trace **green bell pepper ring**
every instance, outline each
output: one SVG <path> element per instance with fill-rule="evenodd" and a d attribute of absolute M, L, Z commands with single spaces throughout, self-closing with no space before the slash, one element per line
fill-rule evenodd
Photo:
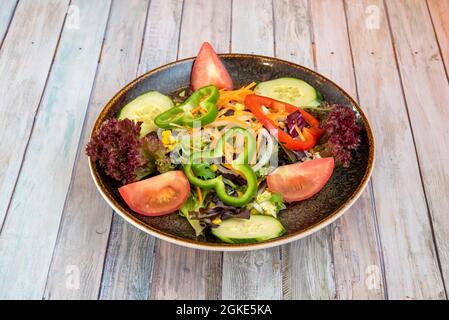
<path fill-rule="evenodd" d="M 217 195 L 224 204 L 240 207 L 249 203 L 255 195 L 257 191 L 257 178 L 251 167 L 248 165 L 248 161 L 253 157 L 256 151 L 256 141 L 254 136 L 243 128 L 235 127 L 228 130 L 218 142 L 216 147 L 208 153 L 203 154 L 203 157 L 207 157 L 214 158 L 223 156 L 223 148 L 226 141 L 237 132 L 242 134 L 245 140 L 244 150 L 236 159 L 231 162 L 232 167 L 243 175 L 247 182 L 246 190 L 242 196 L 236 197 L 227 194 L 223 178 L 221 175 L 215 178 L 207 180 L 201 179 L 196 176 L 193 169 L 196 164 L 188 164 L 184 165 L 184 171 L 191 184 L 207 190 L 214 189 Z"/>
<path fill-rule="evenodd" d="M 154 123 L 159 127 L 165 129 L 170 129 L 177 125 L 181 126 L 185 125 L 193 128 L 193 123 L 197 121 L 202 126 L 211 123 L 216 119 L 218 112 L 216 104 L 219 97 L 219 92 L 216 86 L 211 85 L 199 89 L 192 94 L 185 102 L 178 106 L 172 108 L 160 114 L 154 119 Z M 191 112 L 199 107 L 199 112 L 200 116 L 196 116 Z"/>

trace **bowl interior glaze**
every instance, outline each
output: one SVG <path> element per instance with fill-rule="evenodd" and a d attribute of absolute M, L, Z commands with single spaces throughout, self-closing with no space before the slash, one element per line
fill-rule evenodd
<path fill-rule="evenodd" d="M 350 168 L 336 167 L 330 180 L 320 192 L 309 200 L 292 204 L 278 215 L 287 232 L 284 236 L 259 244 L 225 244 L 219 242 L 209 234 L 197 239 L 186 219 L 176 214 L 157 217 L 144 217 L 130 210 L 120 196 L 117 190 L 120 185 L 104 174 L 103 170 L 95 163 L 90 163 L 92 174 L 98 188 L 107 202 L 130 223 L 153 235 L 178 244 L 201 249 L 218 250 L 248 250 L 273 246 L 289 242 L 303 237 L 323 227 L 338 218 L 358 197 L 367 183 L 373 167 L 374 157 L 374 139 L 367 119 L 358 105 L 347 93 L 333 82 L 311 70 L 292 63 L 273 58 L 252 55 L 227 54 L 220 55 L 234 82 L 235 87 L 241 87 L 254 81 L 258 82 L 283 77 L 296 77 L 304 80 L 316 88 L 328 102 L 341 104 L 353 109 L 362 128 L 362 138 L 361 145 L 355 153 Z M 145 74 L 125 87 L 112 98 L 100 114 L 92 130 L 97 130 L 104 120 L 115 116 L 123 106 L 145 92 L 155 90 L 174 96 L 181 90 L 188 87 L 193 57 L 163 66 Z"/>

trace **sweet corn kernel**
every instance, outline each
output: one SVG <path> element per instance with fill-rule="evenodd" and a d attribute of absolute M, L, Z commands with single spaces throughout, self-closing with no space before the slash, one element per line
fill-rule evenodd
<path fill-rule="evenodd" d="M 245 110 L 245 106 L 244 105 L 240 103 L 236 103 L 234 107 L 236 111 L 243 111 Z"/>
<path fill-rule="evenodd" d="M 222 220 L 218 217 L 216 217 L 213 221 L 212 219 L 212 223 L 216 225 L 217 225 L 221 224 Z"/>

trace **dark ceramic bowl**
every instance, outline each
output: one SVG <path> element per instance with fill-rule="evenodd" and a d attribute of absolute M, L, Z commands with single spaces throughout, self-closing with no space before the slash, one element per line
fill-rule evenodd
<path fill-rule="evenodd" d="M 350 168 L 336 167 L 329 182 L 318 194 L 308 200 L 291 205 L 280 213 L 278 217 L 288 232 L 283 236 L 263 243 L 237 244 L 228 244 L 219 242 L 209 235 L 197 239 L 187 220 L 176 213 L 159 217 L 146 217 L 133 212 L 120 197 L 117 183 L 104 174 L 103 170 L 95 163 L 90 161 L 91 173 L 101 194 L 116 212 L 133 225 L 150 234 L 173 243 L 193 248 L 212 250 L 235 251 L 265 248 L 283 244 L 302 238 L 324 227 L 339 218 L 358 198 L 367 184 L 373 168 L 374 156 L 374 139 L 367 118 L 354 100 L 336 84 L 313 71 L 299 65 L 273 58 L 253 55 L 233 54 L 225 54 L 221 57 L 233 80 L 236 88 L 254 81 L 258 82 L 288 76 L 303 79 L 319 90 L 328 102 L 341 104 L 353 109 L 357 114 L 358 120 L 363 129 L 361 146 L 355 153 Z M 168 95 L 172 95 L 189 86 L 190 73 L 194 57 L 160 67 L 147 73 L 130 83 L 113 97 L 101 112 L 92 130 L 98 129 L 102 122 L 109 118 L 114 117 L 123 106 L 138 96 L 150 90 L 156 90 Z"/>

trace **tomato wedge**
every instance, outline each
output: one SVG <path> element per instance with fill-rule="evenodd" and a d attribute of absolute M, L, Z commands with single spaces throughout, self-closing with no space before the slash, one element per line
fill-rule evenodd
<path fill-rule="evenodd" d="M 281 193 L 285 202 L 290 202 L 301 201 L 311 197 L 320 191 L 331 177 L 334 167 L 334 158 L 321 158 L 304 162 L 287 165 L 279 167 L 271 174 L 267 176 L 267 185 L 269 190 L 273 193 Z"/>
<path fill-rule="evenodd" d="M 150 178 L 123 186 L 118 190 L 129 207 L 134 211 L 142 215 L 149 216 L 159 216 L 171 213 L 179 209 L 186 201 L 190 192 L 190 185 L 188 180 L 182 171 L 172 171 Z"/>
<path fill-rule="evenodd" d="M 213 85 L 221 89 L 223 88 L 231 90 L 233 87 L 233 83 L 231 77 L 210 43 L 204 42 L 201 47 L 193 65 L 191 73 L 191 83 L 193 90 L 197 90 L 205 86 Z"/>

